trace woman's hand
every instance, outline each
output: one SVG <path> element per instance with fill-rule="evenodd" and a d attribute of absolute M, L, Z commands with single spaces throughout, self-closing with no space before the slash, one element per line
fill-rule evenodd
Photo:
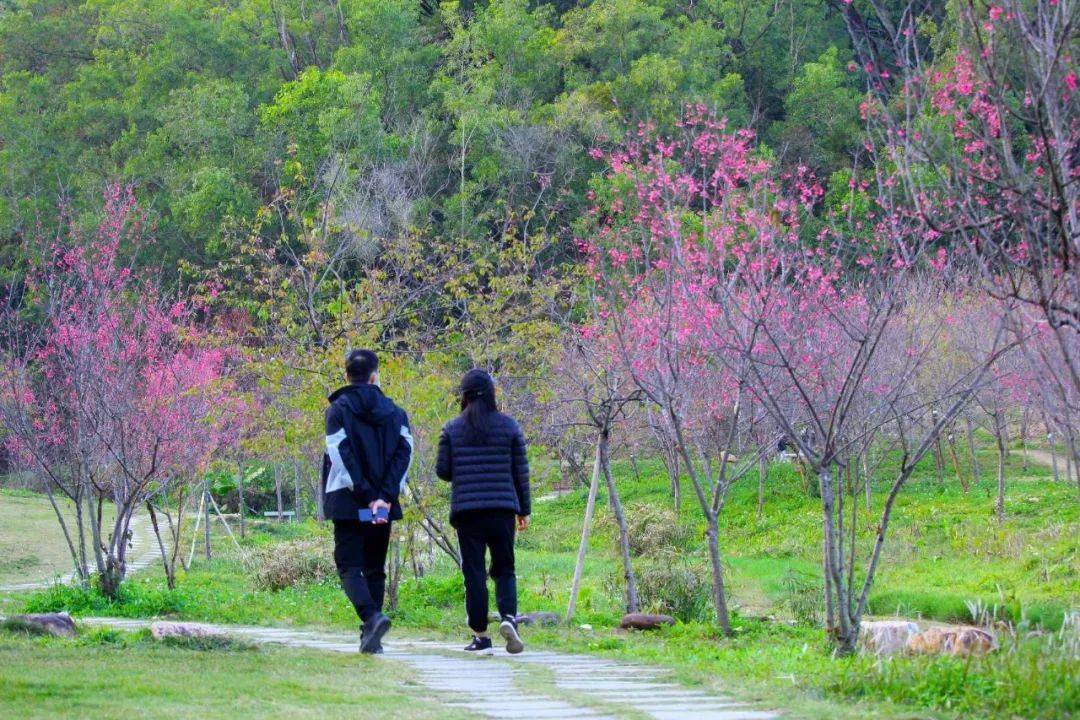
<path fill-rule="evenodd" d="M 520 533 L 524 531 L 528 528 L 530 520 L 529 516 L 517 516 L 517 529 Z"/>

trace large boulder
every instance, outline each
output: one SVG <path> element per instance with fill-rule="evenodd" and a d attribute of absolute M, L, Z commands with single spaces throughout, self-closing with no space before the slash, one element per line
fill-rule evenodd
<path fill-rule="evenodd" d="M 66 611 L 61 613 L 28 614 L 12 616 L 3 621 L 2 625 L 5 629 L 19 631 L 35 634 L 50 635 L 60 637 L 72 637 L 76 635 L 77 631 L 74 621 Z"/>
<path fill-rule="evenodd" d="M 543 627 L 550 627 L 558 625 L 561 620 L 560 616 L 556 613 L 550 612 L 534 612 L 526 614 L 518 615 L 515 619 L 520 626 L 530 626 L 535 625 Z"/>
<path fill-rule="evenodd" d="M 229 637 L 216 628 L 195 623 L 184 623 L 164 621 L 156 621 L 151 624 L 150 631 L 153 639 L 160 640 L 176 638 L 199 639 L 214 639 L 227 640 Z"/>
<path fill-rule="evenodd" d="M 865 651 L 881 656 L 890 656 L 904 651 L 907 647 L 909 640 L 920 632 L 920 628 L 916 623 L 908 620 L 881 620 L 879 621 L 863 621 L 860 626 L 859 639 L 861 648 Z"/>
<path fill-rule="evenodd" d="M 959 655 L 982 654 L 997 649 L 997 637 L 987 629 L 969 626 L 934 626 L 909 638 L 907 645 L 908 651 L 921 654 L 938 654 Z"/>
<path fill-rule="evenodd" d="M 624 616 L 621 621 L 619 627 L 622 630 L 653 630 L 658 629 L 664 626 L 674 626 L 675 620 L 672 616 L 658 614 L 630 613 Z"/>

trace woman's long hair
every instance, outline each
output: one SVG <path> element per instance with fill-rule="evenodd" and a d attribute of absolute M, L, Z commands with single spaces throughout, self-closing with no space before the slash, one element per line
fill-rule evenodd
<path fill-rule="evenodd" d="M 494 383 L 490 375 L 483 370 L 475 369 L 465 374 L 460 384 L 460 402 L 461 414 L 466 426 L 466 436 L 470 443 L 483 445 L 487 442 L 492 422 L 492 415 L 498 412 Z"/>

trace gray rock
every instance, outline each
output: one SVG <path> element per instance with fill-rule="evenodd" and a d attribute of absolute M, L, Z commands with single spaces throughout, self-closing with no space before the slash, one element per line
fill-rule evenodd
<path fill-rule="evenodd" d="M 556 626 L 560 623 L 561 619 L 558 614 L 551 612 L 535 612 L 519 615 L 515 618 L 519 625 L 526 626 L 536 625 L 544 627 Z"/>
<path fill-rule="evenodd" d="M 74 621 L 66 611 L 58 613 L 32 614 L 18 615 L 5 619 L 2 624 L 5 629 L 45 635 L 45 634 L 60 637 L 73 637 L 78 633 Z"/>

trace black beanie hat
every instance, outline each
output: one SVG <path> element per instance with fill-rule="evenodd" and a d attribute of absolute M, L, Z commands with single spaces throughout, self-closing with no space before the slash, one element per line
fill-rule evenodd
<path fill-rule="evenodd" d="M 463 377 L 459 387 L 459 392 L 463 395 L 471 397 L 481 396 L 487 394 L 494 395 L 495 389 L 494 381 L 490 374 L 484 370 L 478 368 L 474 368 L 466 373 Z"/>

